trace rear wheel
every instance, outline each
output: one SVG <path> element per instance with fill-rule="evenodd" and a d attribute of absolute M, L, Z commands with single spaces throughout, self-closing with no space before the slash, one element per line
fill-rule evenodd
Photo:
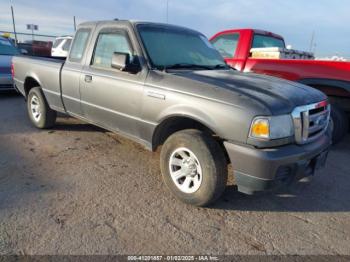
<path fill-rule="evenodd" d="M 340 142 L 344 137 L 347 133 L 349 129 L 349 120 L 347 115 L 342 109 L 337 106 L 333 104 L 332 103 L 331 114 L 331 119 L 333 127 L 333 132 L 332 137 L 334 145 L 335 144 Z"/>
<path fill-rule="evenodd" d="M 29 117 L 32 123 L 38 128 L 44 129 L 47 128 L 51 128 L 55 123 L 57 115 L 56 111 L 52 110 L 49 106 L 39 87 L 35 87 L 30 90 L 30 91 L 27 98 L 27 108 Z"/>
<path fill-rule="evenodd" d="M 225 156 L 223 151 L 217 142 L 210 136 L 198 130 L 184 130 L 171 135 L 166 141 L 161 150 L 161 169 L 164 182 L 173 194 L 182 201 L 188 204 L 199 206 L 207 206 L 221 196 L 226 186 L 227 178 L 227 165 Z"/>

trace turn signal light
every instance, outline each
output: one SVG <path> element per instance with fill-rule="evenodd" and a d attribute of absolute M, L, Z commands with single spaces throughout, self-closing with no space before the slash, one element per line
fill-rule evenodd
<path fill-rule="evenodd" d="M 269 128 L 269 123 L 268 119 L 256 119 L 253 123 L 251 127 L 251 136 L 257 138 L 269 138 L 270 131 Z"/>

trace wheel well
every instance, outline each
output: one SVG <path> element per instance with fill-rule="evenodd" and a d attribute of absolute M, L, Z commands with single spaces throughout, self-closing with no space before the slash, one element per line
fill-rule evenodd
<path fill-rule="evenodd" d="M 40 85 L 35 79 L 31 77 L 27 77 L 24 84 L 25 97 L 27 97 L 29 93 L 30 90 L 34 87 L 40 86 Z"/>
<path fill-rule="evenodd" d="M 227 163 L 231 162 L 230 161 L 229 157 L 223 143 L 224 142 L 213 130 L 196 120 L 186 117 L 178 116 L 174 116 L 176 117 L 171 117 L 165 120 L 160 124 L 157 127 L 153 135 L 152 144 L 152 150 L 155 151 L 165 142 L 167 138 L 176 132 L 183 130 L 190 129 L 196 129 L 204 132 L 213 137 L 217 141 L 219 145 L 222 149 L 225 155 Z"/>
<path fill-rule="evenodd" d="M 321 91 L 327 95 L 327 96 L 334 97 L 341 97 L 350 98 L 350 93 L 345 89 L 341 87 L 329 85 L 315 84 L 309 84 L 309 86 L 310 86 Z"/>
<path fill-rule="evenodd" d="M 312 84 L 314 85 L 310 85 L 310 86 L 323 92 L 328 96 L 330 103 L 336 105 L 342 109 L 349 114 L 350 112 L 350 95 L 348 91 L 340 87 L 330 86 L 320 85 Z"/>
<path fill-rule="evenodd" d="M 205 132 L 210 135 L 215 136 L 215 132 L 198 121 L 192 119 L 187 117 L 181 117 L 174 116 L 176 117 L 172 117 L 168 118 L 159 124 L 156 129 L 153 135 L 152 144 L 152 148 L 156 151 L 157 147 L 163 144 L 169 136 L 176 132 L 187 129 L 196 129 Z"/>

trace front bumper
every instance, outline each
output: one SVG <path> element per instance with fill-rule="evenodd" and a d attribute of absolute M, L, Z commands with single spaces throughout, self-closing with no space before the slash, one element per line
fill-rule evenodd
<path fill-rule="evenodd" d="M 259 149 L 252 147 L 225 142 L 224 144 L 231 161 L 233 168 L 236 182 L 239 191 L 248 194 L 253 194 L 254 192 L 267 190 L 277 187 L 282 184 L 287 184 L 291 182 L 313 174 L 318 168 L 323 166 L 326 160 L 331 143 L 330 137 L 326 134 L 319 139 L 311 144 L 301 145 L 289 145 L 275 148 L 263 149 Z"/>
<path fill-rule="evenodd" d="M 12 76 L 11 74 L 0 74 L 0 91 L 14 90 L 14 85 L 13 81 Z"/>

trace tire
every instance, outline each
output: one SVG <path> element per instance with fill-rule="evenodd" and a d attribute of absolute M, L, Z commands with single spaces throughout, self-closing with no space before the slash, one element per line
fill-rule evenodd
<path fill-rule="evenodd" d="M 333 144 L 336 144 L 340 142 L 344 137 L 347 133 L 349 129 L 349 121 L 348 117 L 344 111 L 336 105 L 332 104 L 331 113 L 331 119 L 333 126 L 333 132 L 332 136 Z"/>
<path fill-rule="evenodd" d="M 35 87 L 30 90 L 30 91 L 27 97 L 27 108 L 29 117 L 34 126 L 41 129 L 45 129 L 53 127 L 55 124 L 56 119 L 57 115 L 56 111 L 52 110 L 49 106 L 40 88 L 41 87 Z"/>
<path fill-rule="evenodd" d="M 160 162 L 163 179 L 166 185 L 175 196 L 183 202 L 189 204 L 197 206 L 207 206 L 215 201 L 221 196 L 225 189 L 227 181 L 227 162 L 223 150 L 213 138 L 206 134 L 198 130 L 190 130 L 178 131 L 170 136 L 165 142 L 162 148 L 160 156 Z M 178 175 L 177 180 L 174 176 Z"/>

